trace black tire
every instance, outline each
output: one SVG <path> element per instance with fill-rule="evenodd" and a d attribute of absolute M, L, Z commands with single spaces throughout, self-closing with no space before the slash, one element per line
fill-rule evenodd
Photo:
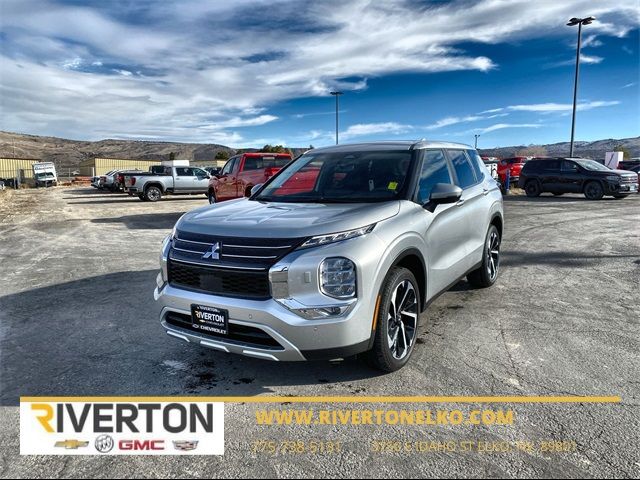
<path fill-rule="evenodd" d="M 525 188 L 525 192 L 528 197 L 536 197 L 540 196 L 541 192 L 541 189 L 538 181 L 530 181 L 526 183 Z"/>
<path fill-rule="evenodd" d="M 556 196 L 561 196 L 565 193 L 563 192 L 554 192 L 553 195 Z"/>
<path fill-rule="evenodd" d="M 625 194 L 615 194 L 612 196 L 616 199 L 623 199 L 627 197 L 629 195 Z"/>
<path fill-rule="evenodd" d="M 207 199 L 208 197 L 209 204 L 213 204 L 217 203 L 217 200 L 215 196 L 215 191 L 213 190 L 209 190 L 207 194 Z"/>
<path fill-rule="evenodd" d="M 584 194 L 587 199 L 592 200 L 599 200 L 603 198 L 604 194 L 604 190 L 601 183 L 596 181 L 591 181 L 586 184 L 584 188 Z"/>
<path fill-rule="evenodd" d="M 145 196 L 144 194 L 138 194 L 138 198 L 143 201 L 145 202 L 148 201 Z"/>
<path fill-rule="evenodd" d="M 151 202 L 155 202 L 159 201 L 162 197 L 162 192 L 160 188 L 152 185 L 152 186 L 147 187 L 145 190 L 144 196 L 146 200 Z"/>
<path fill-rule="evenodd" d="M 480 288 L 487 288 L 492 286 L 496 281 L 499 273 L 500 259 L 500 252 L 501 238 L 500 233 L 495 225 L 491 225 L 487 233 L 483 255 L 483 260 L 481 266 L 477 269 L 467 274 L 467 280 L 473 287 Z"/>
<path fill-rule="evenodd" d="M 408 362 L 416 342 L 419 321 L 420 293 L 417 281 L 411 271 L 405 268 L 394 267 L 388 274 L 382 287 L 377 315 L 373 348 L 366 353 L 366 361 L 375 368 L 387 372 L 397 371 Z M 401 295 L 401 300 L 396 299 Z M 396 304 L 405 301 L 400 305 Z"/>

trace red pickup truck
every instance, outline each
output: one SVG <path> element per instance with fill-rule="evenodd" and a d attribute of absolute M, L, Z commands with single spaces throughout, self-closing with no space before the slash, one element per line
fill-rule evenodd
<path fill-rule="evenodd" d="M 271 177 L 292 160 L 291 154 L 261 153 L 243 153 L 229 159 L 218 176 L 212 177 L 209 183 L 208 196 L 210 204 L 222 201 L 248 196 L 253 186 L 263 183 Z"/>

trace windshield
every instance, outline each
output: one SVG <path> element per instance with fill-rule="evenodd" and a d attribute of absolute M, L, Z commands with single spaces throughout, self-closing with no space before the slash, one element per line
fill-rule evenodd
<path fill-rule="evenodd" d="M 611 169 L 593 160 L 579 159 L 574 159 L 579 165 L 588 170 L 595 171 L 607 171 Z"/>
<path fill-rule="evenodd" d="M 391 200 L 397 198 L 405 182 L 411 161 L 411 151 L 376 151 L 368 152 L 308 153 L 299 158 L 277 176 L 255 198 L 256 200 L 286 202 L 319 202 L 323 203 L 366 202 L 377 202 Z"/>

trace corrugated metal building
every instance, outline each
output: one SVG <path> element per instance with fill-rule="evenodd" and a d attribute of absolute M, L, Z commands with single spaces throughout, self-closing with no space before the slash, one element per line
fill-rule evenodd
<path fill-rule="evenodd" d="M 33 179 L 33 171 L 32 164 L 41 161 L 36 159 L 5 158 L 4 158 L 0 158 L 0 178 L 5 179 L 9 179 L 18 178 L 21 183 L 28 179 Z"/>
<path fill-rule="evenodd" d="M 124 159 L 102 158 L 94 158 L 81 163 L 80 166 L 81 175 L 92 176 L 96 176 L 103 175 L 112 170 L 139 170 L 148 171 L 149 167 L 155 165 L 159 165 L 162 163 L 158 160 L 144 160 Z"/>

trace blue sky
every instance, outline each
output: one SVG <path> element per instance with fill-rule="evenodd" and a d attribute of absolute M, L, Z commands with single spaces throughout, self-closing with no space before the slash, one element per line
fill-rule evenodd
<path fill-rule="evenodd" d="M 640 0 L 597 1 L 571 0 L 387 1 L 300 1 L 296 0 L 156 1 L 3 0 L 0 4 L 0 98 L 2 130 L 86 140 L 109 138 L 216 143 L 237 147 L 261 146 L 267 143 L 295 146 L 326 146 L 334 142 L 334 100 L 327 92 L 342 89 L 340 118 L 342 142 L 429 138 L 471 143 L 478 133 L 480 147 L 559 142 L 569 138 L 577 28 L 564 25 L 570 17 L 594 15 L 598 20 L 584 29 L 576 139 L 583 140 L 640 136 Z"/>

